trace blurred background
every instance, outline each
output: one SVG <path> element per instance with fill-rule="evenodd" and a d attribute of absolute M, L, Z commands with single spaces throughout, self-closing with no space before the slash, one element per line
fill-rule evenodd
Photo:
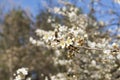
<path fill-rule="evenodd" d="M 55 17 L 57 21 L 55 22 L 59 22 L 63 21 L 60 17 L 56 15 L 51 12 L 49 12 L 49 8 L 60 7 L 64 6 L 65 5 L 61 3 L 61 0 L 0 0 L 0 80 L 11 80 L 14 72 L 19 68 L 22 67 L 28 67 L 34 75 L 33 76 L 33 80 L 44 80 L 45 76 L 49 76 L 51 74 L 55 74 L 60 71 L 59 70 L 64 71 L 66 70 L 61 66 L 58 67 L 53 65 L 53 61 L 51 59 L 53 55 L 54 51 L 43 46 L 39 47 L 33 45 L 29 42 L 29 38 L 30 36 L 35 37 L 35 35 L 34 31 L 38 28 L 45 30 L 53 30 L 53 29 L 50 24 L 51 23 L 47 23 L 47 20 L 49 16 L 51 16 Z M 93 19 L 99 23 L 99 31 L 101 31 L 104 35 L 107 31 L 107 34 L 111 37 L 113 41 L 120 39 L 120 2 L 115 2 L 115 0 L 62 0 L 68 2 L 79 8 L 82 14 L 86 14 Z"/>

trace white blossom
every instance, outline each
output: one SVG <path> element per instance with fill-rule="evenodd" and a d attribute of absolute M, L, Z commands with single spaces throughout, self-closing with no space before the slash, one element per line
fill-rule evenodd
<path fill-rule="evenodd" d="M 67 80 L 67 79 L 64 73 L 58 73 L 58 74 L 51 76 L 51 80 Z"/>
<path fill-rule="evenodd" d="M 30 36 L 29 41 L 34 45 L 37 43 L 36 40 L 31 37 Z"/>
<path fill-rule="evenodd" d="M 60 8 L 56 7 L 54 9 L 55 14 L 56 12 L 57 14 L 60 10 Z"/>
<path fill-rule="evenodd" d="M 117 60 L 118 58 L 120 61 L 120 54 L 117 54 L 116 58 L 117 56 Z"/>
<path fill-rule="evenodd" d="M 94 60 L 91 61 L 92 66 L 96 66 L 96 61 Z"/>
<path fill-rule="evenodd" d="M 14 76 L 15 76 L 14 80 L 21 80 L 25 79 L 25 75 L 26 77 L 28 74 L 28 68 L 21 67 L 23 68 L 18 69 L 15 74 Z M 31 80 L 31 78 L 26 78 L 26 79 L 27 80 Z"/>
<path fill-rule="evenodd" d="M 114 2 L 120 4 L 120 0 L 114 0 Z"/>
<path fill-rule="evenodd" d="M 69 13 L 68 12 L 68 17 L 71 19 L 75 17 L 77 15 L 73 12 Z"/>
<path fill-rule="evenodd" d="M 95 48 L 96 44 L 95 42 L 88 41 L 88 46 L 92 48 Z"/>
<path fill-rule="evenodd" d="M 111 52 L 111 50 L 104 50 L 102 51 L 106 54 L 110 54 Z"/>
<path fill-rule="evenodd" d="M 67 42 L 65 42 L 67 47 L 73 44 L 73 42 L 71 38 L 70 40 L 69 36 L 66 41 Z"/>
<path fill-rule="evenodd" d="M 28 68 L 23 68 L 25 67 L 21 68 L 17 70 L 17 74 L 22 73 L 23 75 L 27 75 L 28 73 Z"/>
<path fill-rule="evenodd" d="M 66 45 L 64 40 L 61 40 L 59 45 L 60 45 L 61 48 L 65 48 Z"/>

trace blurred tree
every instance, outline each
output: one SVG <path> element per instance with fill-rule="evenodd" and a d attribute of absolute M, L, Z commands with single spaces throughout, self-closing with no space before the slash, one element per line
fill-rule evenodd
<path fill-rule="evenodd" d="M 46 30 L 50 30 L 53 29 L 47 21 L 48 21 L 49 16 L 53 15 L 50 13 L 46 10 L 46 11 L 39 12 L 39 13 L 36 18 L 36 27 Z"/>
<path fill-rule="evenodd" d="M 6 14 L 2 23 L 3 23 L 0 42 L 1 43 L 0 46 L 1 53 L 5 53 L 8 52 L 6 53 L 10 52 L 9 49 L 13 47 L 17 47 L 15 48 L 22 46 L 23 46 L 28 43 L 29 38 L 30 26 L 30 20 L 26 13 L 24 13 L 26 12 L 20 9 L 18 9 L 14 10 L 16 9 L 12 10 Z M 4 73 L 6 72 L 6 69 L 4 68 L 9 67 L 8 68 L 7 73 L 8 71 L 10 72 L 5 74 L 8 74 L 9 77 L 10 75 L 10 80 L 12 80 L 12 77 L 11 76 L 13 72 L 13 67 L 12 58 L 15 57 L 10 54 L 14 53 L 12 51 L 9 55 L 7 54 L 3 54 L 4 56 L 8 56 L 7 58 L 3 57 L 4 58 L 7 60 L 8 64 L 3 64 L 5 63 L 1 61 L 0 64 L 1 62 L 1 68 L 3 68 L 2 71 L 3 69 Z M 4 77 L 6 75 L 4 74 L 3 74 Z"/>
<path fill-rule="evenodd" d="M 0 79 L 5 80 L 13 80 L 12 78 L 14 71 L 20 67 L 29 67 L 34 73 L 34 69 L 40 76 L 41 74 L 43 75 L 38 77 L 43 80 L 43 79 L 51 73 L 55 73 L 57 70 L 53 64 L 51 63 L 53 63 L 50 56 L 52 55 L 49 53 L 55 53 L 50 49 L 46 49 L 48 48 L 42 47 L 42 46 L 38 48 L 39 47 L 31 46 L 29 43 L 29 36 L 32 30 L 31 29 L 31 24 L 32 24 L 31 20 L 26 13 L 26 12 L 20 9 L 16 9 L 12 10 L 8 13 L 5 15 L 3 23 L 3 28 L 2 35 L 0 42 L 1 43 L 0 46 L 1 51 L 0 58 L 0 68 L 1 66 L 0 75 Z M 40 22 L 41 24 L 35 24 L 41 27 L 42 26 L 48 26 L 48 23 L 46 22 L 47 18 L 48 15 L 49 17 L 49 13 L 47 12 L 43 12 L 44 14 L 37 16 L 40 17 Z M 47 30 L 49 29 L 50 31 L 50 28 L 46 28 Z M 53 68 L 54 66 L 54 70 Z M 45 30 L 45 27 L 44 28 Z M 2 54 L 3 53 L 5 54 Z"/>
<path fill-rule="evenodd" d="M 24 13 L 26 12 L 20 9 L 16 10 L 13 10 L 11 11 L 7 14 L 6 15 L 4 19 L 3 36 L 4 34 L 3 43 L 6 43 L 4 45 L 4 49 L 10 48 L 12 46 L 20 46 L 26 44 L 28 42 L 30 29 L 30 21 L 29 17 L 27 17 L 26 13 Z"/>
<path fill-rule="evenodd" d="M 29 18 L 27 13 L 21 9 L 14 9 L 12 10 L 6 14 L 5 15 L 3 22 L 3 29 L 0 35 L 0 53 L 4 53 L 5 54 L 0 54 L 0 79 L 3 80 L 8 80 L 8 77 L 10 77 L 10 80 L 13 80 L 11 76 L 12 76 L 13 72 L 20 67 L 29 67 L 34 73 L 34 70 L 38 72 L 39 74 L 40 80 L 42 80 L 46 77 L 44 76 L 48 76 L 52 74 L 56 74 L 58 72 L 62 72 L 62 70 L 65 71 L 65 67 L 64 69 L 61 69 L 59 66 L 54 66 L 53 61 L 54 51 L 53 51 L 42 46 L 38 47 L 33 46 L 29 45 L 29 42 L 28 42 L 31 29 L 31 19 Z M 46 30 L 53 30 L 52 24 L 57 23 L 69 26 L 77 26 L 77 28 L 80 24 L 81 23 L 76 23 L 77 21 L 83 23 L 83 24 L 87 22 L 85 21 L 84 23 L 84 17 L 80 16 L 76 17 L 77 20 L 72 22 L 68 18 L 68 17 L 63 16 L 52 13 L 45 9 L 44 11 L 39 11 L 41 12 L 37 15 L 35 20 L 36 22 L 34 27 L 35 27 Z M 86 19 L 89 19 L 87 23 L 89 23 L 89 24 L 86 28 L 86 30 L 85 30 L 88 36 L 88 39 L 92 42 L 94 42 L 95 40 L 96 43 L 102 41 L 103 39 L 107 39 L 106 40 L 110 38 L 108 34 L 110 34 L 109 32 L 105 32 L 105 33 L 102 32 L 104 28 L 102 27 L 106 26 L 102 22 L 98 23 L 97 22 L 96 16 L 94 15 L 95 11 L 94 2 L 96 0 L 90 0 L 90 12 L 88 13 L 88 17 L 90 17 Z M 75 5 L 77 5 L 79 1 L 75 0 L 74 1 L 69 0 L 74 3 L 72 3 L 72 8 L 77 6 Z M 54 7 L 53 3 L 55 2 L 52 0 L 47 0 L 49 4 L 48 6 Z M 78 11 L 77 15 L 83 14 L 81 8 L 79 8 L 79 13 Z M 65 4 L 68 9 L 71 8 L 69 4 L 70 3 L 65 3 Z M 82 52 L 81 50 L 81 53 L 85 53 L 84 51 Z M 67 55 L 63 55 L 62 58 L 65 56 Z M 96 53 L 101 53 L 100 51 Z M 50 22 L 47 20 L 51 20 L 51 21 Z M 84 0 L 80 0 L 83 1 L 84 3 Z M 74 24 L 74 25 L 72 24 L 73 22 Z M 75 60 L 78 61 L 78 59 Z M 84 54 L 83 57 L 85 56 Z M 75 18 L 74 16 L 73 18 Z M 48 18 L 52 18 L 50 19 Z M 89 49 L 88 51 L 90 51 Z M 99 56 L 98 54 L 97 56 Z M 87 65 L 89 65 L 88 63 Z M 57 67 L 57 69 L 55 68 Z M 69 12 L 70 14 L 70 11 Z M 87 51 L 86 52 L 87 54 Z M 92 51 L 91 52 L 92 54 Z M 51 53 L 53 54 L 50 54 Z"/>

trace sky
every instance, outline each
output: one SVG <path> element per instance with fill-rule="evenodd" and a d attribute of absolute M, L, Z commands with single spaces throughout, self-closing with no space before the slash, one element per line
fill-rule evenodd
<path fill-rule="evenodd" d="M 39 7 L 41 0 L 0 0 L 0 3 L 1 1 L 2 5 L 5 5 L 5 9 L 7 9 L 4 11 L 8 11 L 10 9 L 20 6 L 22 9 L 27 10 L 35 16 L 37 14 L 38 10 L 42 8 L 43 6 L 42 5 L 40 6 Z"/>
<path fill-rule="evenodd" d="M 0 3 L 4 3 L 7 8 L 6 10 L 7 12 L 8 8 L 16 8 L 14 7 L 19 6 L 26 10 L 30 11 L 34 16 L 37 15 L 38 11 L 44 9 L 44 7 L 49 6 L 49 3 L 51 1 L 52 1 L 52 5 L 53 3 L 56 7 L 58 5 L 57 2 L 57 0 L 4 0 L 0 0 Z M 84 12 L 86 13 L 89 12 L 89 8 L 91 8 L 88 6 L 91 6 L 87 4 L 90 3 L 91 0 L 77 0 L 79 2 L 77 3 L 73 2 L 73 0 L 68 0 L 76 4 L 78 5 L 76 6 L 82 7 Z M 111 6 L 111 2 L 114 0 L 99 0 L 104 3 L 105 3 L 109 6 Z M 103 7 L 105 8 L 102 8 L 102 9 L 103 11 L 107 9 L 108 8 Z M 99 9 L 102 7 L 98 7 L 99 6 L 95 7 Z M 81 1 L 85 2 L 83 3 L 81 3 Z M 48 3 L 46 3 L 47 1 Z M 95 5 L 97 5 L 96 3 Z"/>
<path fill-rule="evenodd" d="M 0 3 L 4 3 L 2 4 L 5 5 L 6 9 L 5 7 L 5 11 L 9 10 L 10 7 L 11 9 L 19 6 L 23 9 L 27 11 L 33 15 L 34 16 L 36 16 L 40 10 L 44 10 L 46 6 L 47 8 L 50 4 L 54 4 L 54 6 L 59 6 L 57 2 L 57 0 L 0 0 Z M 104 13 L 105 12 L 108 10 L 113 9 L 118 13 L 120 13 L 120 4 L 114 4 L 114 0 L 97 0 L 100 1 L 104 4 L 106 5 L 102 7 L 100 4 L 100 6 L 96 3 L 94 3 L 94 7 L 95 7 L 97 11 L 98 9 L 98 13 L 94 14 L 98 19 L 99 20 L 101 20 L 106 21 L 116 17 L 116 15 L 112 15 L 112 16 L 108 14 Z M 87 4 L 89 4 L 91 0 L 81 0 L 77 0 L 78 2 L 79 3 L 75 3 L 75 0 L 74 1 L 74 2 L 72 1 L 74 0 L 68 0 L 74 3 L 78 5 L 76 6 L 82 7 L 82 8 L 84 12 L 84 13 L 88 13 L 90 8 L 90 5 Z M 99 11 L 100 10 L 102 11 L 100 15 Z M 109 8 L 106 6 L 110 6 Z M 49 2 L 52 1 L 52 3 Z M 81 1 L 82 1 L 84 2 L 82 3 Z M 51 7 L 53 7 L 52 5 Z M 120 17 L 120 14 L 119 15 Z"/>
<path fill-rule="evenodd" d="M 0 6 L 3 6 L 3 10 L 6 12 L 11 9 L 16 8 L 19 6 L 23 9 L 28 12 L 28 15 L 31 15 L 31 13 L 34 18 L 35 18 L 39 11 L 43 10 L 46 8 L 44 7 L 49 7 L 60 6 L 60 3 L 59 5 L 57 1 L 59 0 L 0 0 Z M 120 2 L 119 4 L 114 2 L 114 0 L 94 0 L 96 1 L 100 1 L 101 3 L 102 4 L 98 4 L 97 2 L 94 3 L 94 7 L 97 11 L 98 12 L 93 15 L 96 16 L 96 17 L 98 21 L 102 21 L 106 23 L 111 23 L 109 21 L 113 19 L 113 21 L 112 20 L 111 24 L 113 23 L 113 24 L 118 21 L 119 23 L 120 21 Z M 75 0 L 71 0 L 68 0 L 72 3 L 75 3 L 79 8 L 80 6 L 85 14 L 89 13 L 90 7 L 91 5 L 89 4 L 91 0 L 76 0 L 77 1 L 79 2 L 75 2 Z M 110 29 L 110 30 L 114 31 L 118 28 L 117 27 L 116 25 L 112 25 L 113 26 L 107 26 L 109 27 L 105 29 Z M 118 14 L 116 15 L 106 14 L 107 11 L 111 11 L 109 10 L 114 10 L 116 14 L 117 12 Z M 100 10 L 101 12 L 98 11 Z M 1 19 L 1 15 L 0 17 Z M 52 4 L 54 5 L 51 5 Z M 119 27 L 120 29 L 120 26 Z M 120 35 L 120 32 L 119 33 Z"/>
<path fill-rule="evenodd" d="M 32 13 L 34 17 L 36 15 L 37 15 L 39 10 L 43 10 L 47 5 L 47 7 L 51 5 L 51 3 L 48 2 L 52 1 L 52 3 L 54 6 L 59 6 L 58 1 L 59 0 L 0 0 L 0 3 L 4 3 L 2 4 L 5 5 L 6 9 L 5 11 L 9 10 L 10 7 L 11 9 L 19 6 L 23 9 L 24 9 Z M 76 3 L 78 6 L 83 8 L 86 7 L 84 10 L 85 10 L 86 13 L 88 11 L 88 7 L 87 9 L 86 5 L 79 3 L 78 4 Z M 68 0 L 72 2 L 74 1 L 72 0 Z M 88 2 L 91 0 L 86 1 Z M 77 1 L 80 2 L 80 0 Z M 53 7 L 52 5 L 51 7 Z"/>
<path fill-rule="evenodd" d="M 36 16 L 38 13 L 38 11 L 42 10 L 46 7 L 47 7 L 51 4 L 55 5 L 53 6 L 58 6 L 59 4 L 58 5 L 57 0 L 0 0 L 0 3 L 3 3 L 4 6 L 5 4 L 6 10 L 6 11 L 10 9 L 11 7 L 11 9 L 19 6 L 23 9 L 28 11 L 34 15 L 32 16 Z M 51 3 L 49 2 L 52 1 Z M 52 5 L 51 7 L 53 7 Z M 1 5 L 2 4 L 0 4 L 0 5 Z"/>

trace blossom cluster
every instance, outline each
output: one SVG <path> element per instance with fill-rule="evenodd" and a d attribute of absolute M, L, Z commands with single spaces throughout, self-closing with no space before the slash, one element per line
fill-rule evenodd
<path fill-rule="evenodd" d="M 77 80 L 76 76 L 74 75 L 75 76 L 68 78 L 67 76 L 69 75 L 65 73 L 59 73 L 53 76 L 51 76 L 51 80 Z"/>
<path fill-rule="evenodd" d="M 26 77 L 28 74 L 28 68 L 27 68 L 21 67 L 23 68 L 19 68 L 14 75 L 15 76 L 14 80 L 31 80 L 31 78 L 30 77 Z"/>
<path fill-rule="evenodd" d="M 48 20 L 49 24 L 50 22 L 55 29 L 53 30 L 55 31 L 47 31 L 40 29 L 38 29 L 35 31 L 37 36 L 39 37 L 38 40 L 32 38 L 31 36 L 30 41 L 30 42 L 35 45 L 40 46 L 44 44 L 49 47 L 51 48 L 52 47 L 56 52 L 56 56 L 53 56 L 53 59 L 52 59 L 55 65 L 59 65 L 66 66 L 67 70 L 66 73 L 59 73 L 55 75 L 52 75 L 51 78 L 53 80 L 96 80 L 114 80 L 117 78 L 115 77 L 114 76 L 115 72 L 119 71 L 118 67 L 120 63 L 119 64 L 120 58 L 120 51 L 119 47 L 120 47 L 118 43 L 112 43 L 112 46 L 110 43 L 111 38 L 104 38 L 100 36 L 101 34 L 98 30 L 94 31 L 96 29 L 90 29 L 92 30 L 90 33 L 86 31 L 92 27 L 87 27 L 90 26 L 95 26 L 94 23 L 89 24 L 89 20 L 92 20 L 87 17 L 87 16 L 82 14 L 78 14 L 79 10 L 79 9 L 72 6 L 68 6 L 70 7 L 56 8 L 56 7 L 53 9 L 55 13 L 60 14 L 67 18 L 68 22 L 69 23 L 64 24 L 56 23 L 51 22 L 56 20 L 55 19 L 51 19 L 51 16 Z M 69 60 L 65 58 L 59 59 L 60 56 L 62 56 L 62 51 L 63 49 L 63 53 L 68 53 Z M 66 75 L 68 73 L 72 73 L 72 77 L 71 78 Z M 75 55 L 73 54 L 75 54 L 77 55 L 73 58 L 70 57 Z M 112 71 L 115 69 L 116 69 L 116 71 Z M 93 31 L 93 34 L 91 34 L 92 32 Z"/>
<path fill-rule="evenodd" d="M 64 26 L 60 25 L 59 25 L 55 27 L 58 27 L 54 29 L 56 30 L 52 31 L 46 31 L 39 29 L 36 30 L 37 37 L 38 35 L 40 39 L 41 40 L 37 40 L 39 41 L 33 39 L 33 38 L 30 39 L 31 43 L 38 45 L 41 45 L 40 42 L 44 42 L 44 43 L 48 45 L 46 46 L 50 46 L 50 47 L 58 49 L 58 48 L 61 49 L 65 49 L 70 52 L 79 51 L 79 47 L 81 47 L 84 43 L 84 38 L 87 38 L 87 34 L 84 35 L 83 33 L 85 32 L 80 28 L 78 27 L 67 28 L 69 27 L 62 25 Z"/>
<path fill-rule="evenodd" d="M 88 26 L 89 22 L 89 19 L 87 15 L 85 14 L 81 14 L 80 9 L 72 5 L 67 5 L 69 6 L 65 6 L 61 8 L 57 7 L 56 7 L 51 11 L 54 12 L 56 14 L 61 15 L 66 19 L 68 23 L 72 23 L 73 24 L 68 24 L 70 25 L 66 27 L 76 26 L 80 28 L 86 30 L 84 29 Z M 48 22 L 54 24 L 51 22 L 55 22 L 55 19 L 50 17 L 48 18 Z M 54 25 L 53 27 L 55 27 Z"/>

